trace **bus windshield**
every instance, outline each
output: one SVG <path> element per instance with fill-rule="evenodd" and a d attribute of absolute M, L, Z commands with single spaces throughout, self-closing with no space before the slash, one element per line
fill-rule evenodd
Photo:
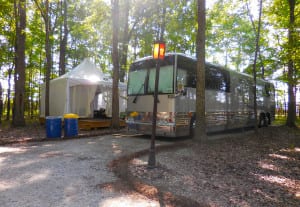
<path fill-rule="evenodd" d="M 130 81 L 129 82 L 127 88 L 128 86 L 128 95 L 140 95 L 145 93 L 145 82 L 147 74 L 147 69 L 143 69 L 139 70 L 133 71 L 129 73 L 129 77 L 128 77 Z"/>
<path fill-rule="evenodd" d="M 128 93 L 128 95 L 141 95 L 154 94 L 155 84 L 156 67 L 150 67 L 152 68 L 144 69 L 140 69 L 132 71 L 129 72 Z M 158 90 L 159 95 L 160 94 L 164 94 L 173 93 L 173 85 L 174 70 L 173 65 L 165 65 L 160 67 Z"/>
<path fill-rule="evenodd" d="M 162 93 L 163 94 L 168 93 L 172 93 L 173 91 L 173 67 L 171 66 L 164 66 L 160 68 L 159 79 L 158 89 L 158 93 Z M 154 93 L 155 83 L 156 68 L 151 68 L 149 72 L 148 92 L 149 94 Z"/>

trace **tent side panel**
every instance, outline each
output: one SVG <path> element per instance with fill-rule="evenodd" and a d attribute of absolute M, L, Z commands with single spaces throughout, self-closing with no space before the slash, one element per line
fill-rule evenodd
<path fill-rule="evenodd" d="M 57 80 L 50 81 L 50 98 L 49 102 L 50 116 L 61 116 L 66 113 L 68 112 L 64 110 L 68 107 L 66 107 L 66 104 L 68 104 L 67 99 L 67 92 L 68 88 L 67 87 L 67 83 L 68 79 L 55 79 Z"/>
<path fill-rule="evenodd" d="M 77 114 L 82 118 L 92 118 L 93 116 L 93 111 L 94 109 L 93 104 L 97 87 L 97 85 L 76 85 L 71 87 L 70 88 L 70 112 L 73 113 Z"/>

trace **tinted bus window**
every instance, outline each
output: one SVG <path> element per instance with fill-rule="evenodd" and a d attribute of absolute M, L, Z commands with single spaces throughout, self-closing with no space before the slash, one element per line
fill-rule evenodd
<path fill-rule="evenodd" d="M 214 66 L 208 66 L 206 69 L 206 89 L 223 91 L 224 92 L 230 92 L 230 83 L 229 72 L 227 71 Z"/>
<path fill-rule="evenodd" d="M 188 87 L 196 88 L 196 69 L 197 63 L 195 59 L 188 58 L 184 56 L 178 56 L 177 61 L 177 81 L 177 87 Z M 179 89 L 176 90 L 180 90 L 180 88 Z"/>

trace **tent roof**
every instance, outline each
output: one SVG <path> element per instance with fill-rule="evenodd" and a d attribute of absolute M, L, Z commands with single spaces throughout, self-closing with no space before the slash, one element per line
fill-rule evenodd
<path fill-rule="evenodd" d="M 69 86 L 79 85 L 83 84 L 86 85 L 100 85 L 103 87 L 107 86 L 108 87 L 112 87 L 112 83 L 113 81 L 111 77 L 105 74 L 100 70 L 97 68 L 95 64 L 91 62 L 88 58 L 85 58 L 82 63 L 81 63 L 70 71 L 59 77 L 50 81 L 53 83 L 57 81 L 67 80 L 69 84 Z M 126 91 L 126 84 L 121 82 L 119 82 L 119 88 L 121 88 Z"/>
<path fill-rule="evenodd" d="M 82 63 L 81 63 L 73 69 L 67 73 L 57 78 L 59 79 L 63 79 L 61 78 L 68 79 L 74 79 L 87 80 L 93 82 L 108 81 L 110 78 L 103 73 L 98 69 L 97 69 L 96 65 L 91 62 L 88 58 L 85 58 Z"/>

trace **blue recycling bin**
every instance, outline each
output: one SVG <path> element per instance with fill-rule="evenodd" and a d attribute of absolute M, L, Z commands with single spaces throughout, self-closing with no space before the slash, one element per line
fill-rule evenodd
<path fill-rule="evenodd" d="M 65 114 L 64 117 L 64 137 L 73 137 L 78 135 L 78 115 L 74 114 Z"/>
<path fill-rule="evenodd" d="M 62 119 L 62 117 L 58 116 L 50 116 L 46 117 L 46 134 L 47 138 L 61 138 Z"/>

